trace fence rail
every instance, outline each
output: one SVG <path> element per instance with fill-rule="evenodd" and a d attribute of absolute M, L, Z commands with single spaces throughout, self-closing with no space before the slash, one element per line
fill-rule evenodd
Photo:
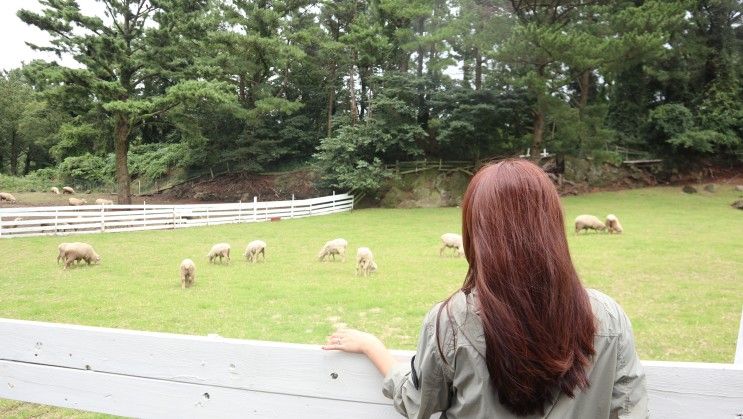
<path fill-rule="evenodd" d="M 299 218 L 347 211 L 353 209 L 354 197 L 349 194 L 334 194 L 329 196 L 299 200 L 273 201 L 260 202 L 256 198 L 251 202 L 216 204 L 164 205 L 99 205 L 11 208 L 0 209 L 0 238 L 47 235 L 82 234 L 180 228 L 235 223 L 244 223 L 265 221 L 284 218 Z"/>
<path fill-rule="evenodd" d="M 0 320 L 0 398 L 17 400 L 133 417 L 233 417 L 276 418 L 292 417 L 315 418 L 400 418 L 381 392 L 382 377 L 363 355 L 322 351 L 319 346 L 221 338 L 215 335 L 204 337 L 5 319 Z M 686 417 L 700 419 L 735 418 L 743 412 L 743 365 L 644 361 L 647 376 L 650 416 L 657 419 Z M 409 351 L 395 351 L 397 359 L 408 364 L 413 353 Z"/>

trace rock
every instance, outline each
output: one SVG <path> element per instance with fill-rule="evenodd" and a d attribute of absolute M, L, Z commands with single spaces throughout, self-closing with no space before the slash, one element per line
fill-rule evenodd
<path fill-rule="evenodd" d="M 685 185 L 682 189 L 683 192 L 689 194 L 697 193 L 698 191 L 696 188 L 690 185 Z"/>
<path fill-rule="evenodd" d="M 732 207 L 738 209 L 743 210 L 743 199 L 740 199 L 731 204 Z"/>
<path fill-rule="evenodd" d="M 717 185 L 715 184 L 708 184 L 704 186 L 704 189 L 705 191 L 713 193 L 717 191 Z"/>
<path fill-rule="evenodd" d="M 736 185 L 734 188 L 735 191 L 739 192 L 743 192 L 743 185 Z"/>

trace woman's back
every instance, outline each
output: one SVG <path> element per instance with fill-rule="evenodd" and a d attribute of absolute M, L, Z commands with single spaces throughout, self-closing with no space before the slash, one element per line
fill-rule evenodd
<path fill-rule="evenodd" d="M 444 410 L 446 418 L 513 418 L 517 417 L 498 401 L 497 393 L 493 390 L 485 359 L 485 340 L 481 321 L 477 313 L 477 290 L 467 295 L 460 291 L 453 296 L 439 317 L 440 305 L 435 306 L 425 319 L 420 338 L 418 351 L 413 363 L 414 371 L 408 366 L 397 367 L 385 378 L 384 393 L 393 399 L 396 409 L 411 418 L 428 418 L 431 413 Z M 587 371 L 590 385 L 585 391 L 577 391 L 573 399 L 555 389 L 553 400 L 544 406 L 544 415 L 525 416 L 534 418 L 647 418 L 647 405 L 643 370 L 635 351 L 630 323 L 620 306 L 609 297 L 595 290 L 588 291 L 597 327 L 594 343 L 596 352 Z M 437 317 L 440 338 L 437 342 Z M 413 380 L 411 374 L 417 375 Z"/>

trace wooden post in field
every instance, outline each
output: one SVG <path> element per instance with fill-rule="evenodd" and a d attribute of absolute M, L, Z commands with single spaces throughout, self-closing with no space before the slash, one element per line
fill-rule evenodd
<path fill-rule="evenodd" d="M 292 196 L 291 200 L 290 215 L 290 219 L 293 219 L 294 217 L 294 203 L 295 197 L 293 193 Z"/>
<path fill-rule="evenodd" d="M 257 196 L 254 196 L 253 205 L 253 222 L 257 222 Z"/>

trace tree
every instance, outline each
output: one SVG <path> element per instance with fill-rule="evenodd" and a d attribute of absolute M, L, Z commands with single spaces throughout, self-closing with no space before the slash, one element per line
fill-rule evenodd
<path fill-rule="evenodd" d="M 112 122 L 116 165 L 116 179 L 119 203 L 130 203 L 130 178 L 127 158 L 130 143 L 134 133 L 148 120 L 159 118 L 185 102 L 208 99 L 225 102 L 231 99 L 223 85 L 210 81 L 211 75 L 198 67 L 195 57 L 203 47 L 202 41 L 194 36 L 207 29 L 204 15 L 209 1 L 151 0 L 104 0 L 106 22 L 99 17 L 83 15 L 76 0 L 39 0 L 45 8 L 39 13 L 21 9 L 17 15 L 25 22 L 49 33 L 51 40 L 51 46 L 28 45 L 35 49 L 54 52 L 59 55 L 71 55 L 83 68 L 62 68 L 65 94 L 73 94 L 74 89 L 83 89 L 87 95 Z"/>

